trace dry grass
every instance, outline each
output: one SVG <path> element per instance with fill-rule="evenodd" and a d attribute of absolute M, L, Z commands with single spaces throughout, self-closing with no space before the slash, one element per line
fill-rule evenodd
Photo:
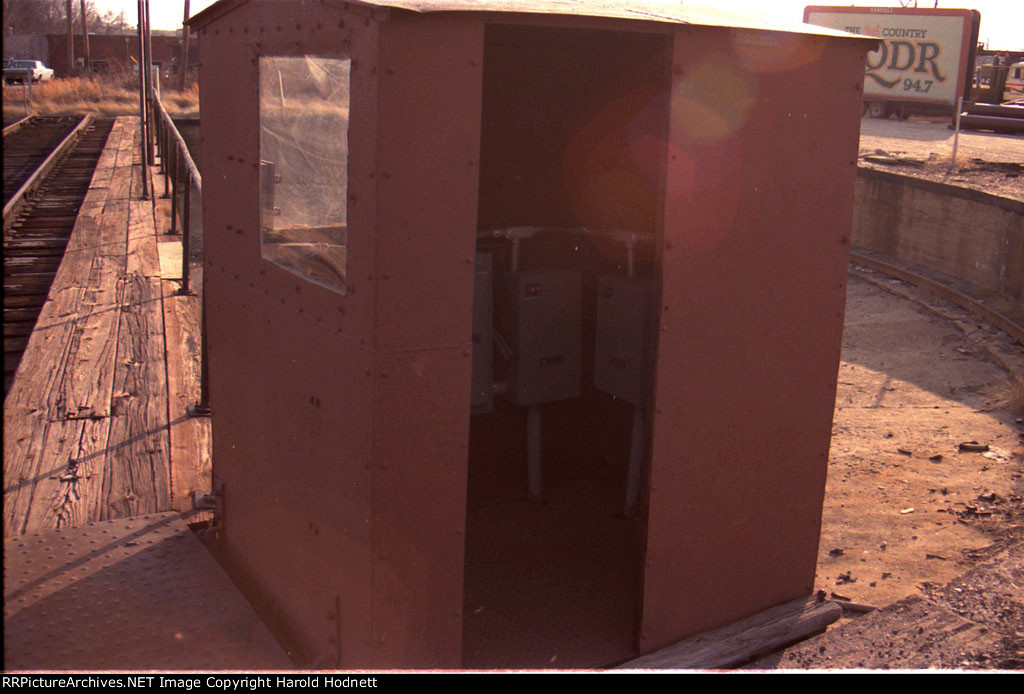
<path fill-rule="evenodd" d="M 139 96 L 138 77 L 131 73 L 57 79 L 49 82 L 33 85 L 30 91 L 25 85 L 3 85 L 3 116 L 78 114 L 90 112 L 103 116 L 132 115 L 137 114 L 139 109 Z M 198 86 L 194 83 L 183 91 L 165 87 L 163 91 L 163 103 L 172 117 L 197 118 L 199 111 Z"/>

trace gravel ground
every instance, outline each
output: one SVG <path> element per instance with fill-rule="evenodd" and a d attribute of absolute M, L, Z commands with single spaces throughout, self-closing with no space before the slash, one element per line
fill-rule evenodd
<path fill-rule="evenodd" d="M 865 118 L 861 120 L 860 165 L 973 189 L 1024 201 L 1024 135 L 1013 135 L 966 131 L 960 132 L 955 165 L 953 161 L 954 132 L 945 118 L 914 118 L 906 120 Z"/>

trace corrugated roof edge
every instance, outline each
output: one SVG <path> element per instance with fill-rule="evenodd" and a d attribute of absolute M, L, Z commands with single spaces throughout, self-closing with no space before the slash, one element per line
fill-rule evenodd
<path fill-rule="evenodd" d="M 394 9 L 421 13 L 440 12 L 483 12 L 539 14 L 596 17 L 693 25 L 759 30 L 847 38 L 877 43 L 876 39 L 798 22 L 783 22 L 763 17 L 661 0 L 633 0 L 627 3 L 604 0 L 350 0 L 331 4 L 364 6 L 369 8 Z M 249 2 L 260 2 L 269 0 L 220 0 L 188 20 L 189 26 L 197 30 Z M 306 0 L 283 0 L 300 3 Z"/>

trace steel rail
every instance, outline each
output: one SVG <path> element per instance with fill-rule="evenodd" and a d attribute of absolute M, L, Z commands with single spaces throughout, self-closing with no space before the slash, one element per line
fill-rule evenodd
<path fill-rule="evenodd" d="M 985 305 L 978 300 L 933 279 L 917 274 L 906 269 L 851 250 L 850 256 L 852 261 L 935 293 L 980 316 L 1024 345 L 1024 327 L 1008 316 Z"/>
<path fill-rule="evenodd" d="M 3 228 L 7 229 L 15 220 L 29 193 L 35 190 L 66 153 L 72 149 L 90 125 L 95 117 L 88 113 L 37 168 L 34 172 L 17 191 L 3 208 Z"/>
<path fill-rule="evenodd" d="M 29 123 L 34 116 L 26 116 L 18 120 L 3 128 L 2 133 L 3 137 L 13 134 Z"/>

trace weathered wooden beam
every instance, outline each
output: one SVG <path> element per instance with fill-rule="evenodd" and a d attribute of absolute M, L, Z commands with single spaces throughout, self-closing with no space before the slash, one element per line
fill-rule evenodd
<path fill-rule="evenodd" d="M 78 226 L 85 220 L 78 220 L 55 283 L 81 287 L 83 292 L 76 310 L 76 318 L 63 377 L 59 384 L 58 410 L 53 413 L 53 419 L 109 417 L 120 305 L 118 292 L 125 274 L 126 237 L 129 221 L 129 200 L 131 185 L 132 136 L 127 124 L 118 123 L 100 160 L 113 168 L 109 174 L 105 170 L 99 173 L 107 195 L 103 205 L 89 212 L 97 217 L 88 228 Z"/>
<path fill-rule="evenodd" d="M 835 602 L 820 602 L 814 597 L 796 599 L 720 628 L 694 636 L 662 649 L 623 664 L 618 669 L 719 669 L 733 667 L 759 655 L 773 651 L 822 631 L 842 616 L 842 608 Z"/>

